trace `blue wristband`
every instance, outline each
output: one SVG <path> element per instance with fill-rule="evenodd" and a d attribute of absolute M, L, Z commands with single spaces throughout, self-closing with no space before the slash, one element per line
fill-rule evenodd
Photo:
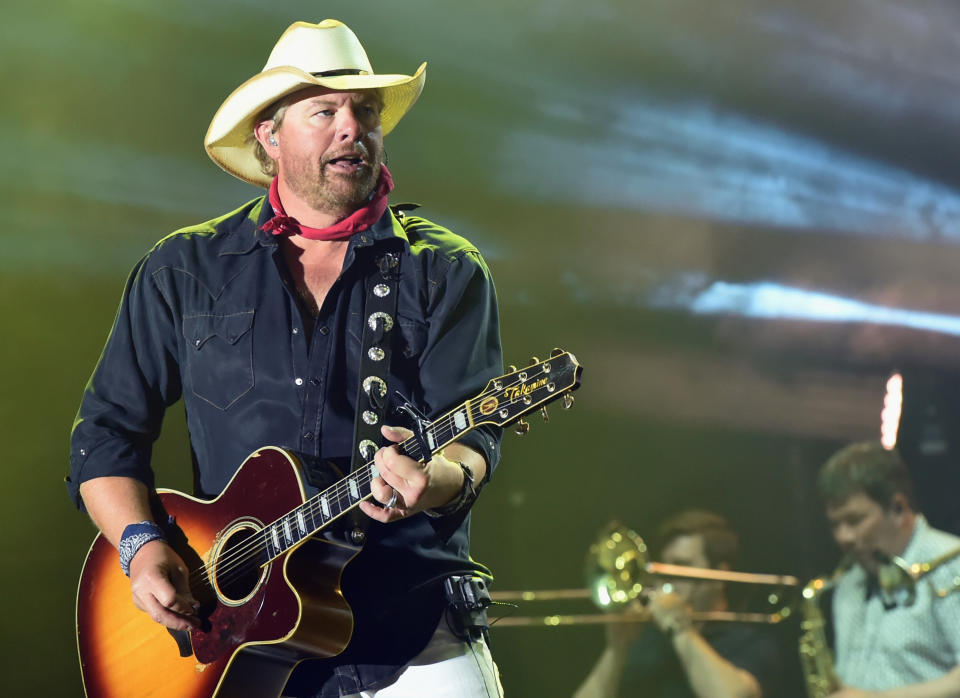
<path fill-rule="evenodd" d="M 125 526 L 118 548 L 120 563 L 123 573 L 129 577 L 131 561 L 143 545 L 154 540 L 165 540 L 165 536 L 161 528 L 155 523 L 151 521 L 143 521 Z"/>

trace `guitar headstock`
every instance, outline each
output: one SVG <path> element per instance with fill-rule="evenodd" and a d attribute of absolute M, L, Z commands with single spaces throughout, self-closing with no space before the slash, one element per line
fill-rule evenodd
<path fill-rule="evenodd" d="M 517 433 L 524 433 L 530 427 L 519 418 L 540 407 L 545 420 L 547 418 L 545 406 L 554 400 L 562 397 L 564 409 L 573 405 L 571 392 L 579 387 L 582 369 L 574 354 L 555 348 L 549 358 L 543 360 L 533 357 L 529 365 L 518 369 L 511 366 L 509 372 L 489 382 L 483 392 L 474 398 L 471 411 L 476 424 L 491 424 L 504 427 L 519 419 Z"/>

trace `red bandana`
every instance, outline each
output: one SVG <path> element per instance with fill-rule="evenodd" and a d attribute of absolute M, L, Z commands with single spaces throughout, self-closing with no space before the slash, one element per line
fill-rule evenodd
<path fill-rule="evenodd" d="M 387 206 L 387 196 L 394 186 L 392 178 L 386 166 L 382 165 L 376 188 L 369 202 L 342 220 L 326 228 L 311 228 L 300 223 L 294 218 L 286 214 L 279 197 L 278 188 L 278 178 L 274 178 L 271 183 L 268 196 L 270 204 L 275 213 L 274 217 L 261 226 L 261 229 L 274 235 L 299 234 L 309 239 L 318 240 L 339 240 L 347 238 L 357 231 L 368 228 L 382 216 Z"/>

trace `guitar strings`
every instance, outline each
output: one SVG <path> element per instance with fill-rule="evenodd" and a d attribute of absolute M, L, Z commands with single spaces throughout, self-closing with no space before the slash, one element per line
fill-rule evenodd
<path fill-rule="evenodd" d="M 318 512 L 324 521 L 322 500 L 325 496 L 329 503 L 334 503 L 341 509 L 313 531 L 315 533 L 354 508 L 359 502 L 370 497 L 369 492 L 345 508 L 340 508 L 340 502 L 349 492 L 350 486 L 347 480 L 336 483 L 326 490 L 316 495 L 299 507 L 260 530 L 245 543 L 221 558 L 213 565 L 206 565 L 191 572 L 191 579 L 209 585 L 210 570 L 216 569 L 218 579 L 221 585 L 228 585 L 250 570 L 250 564 L 255 556 L 269 549 L 268 530 L 275 529 L 281 520 L 295 514 L 299 510 L 305 511 L 315 523 Z M 372 460 L 349 477 L 357 483 L 359 487 L 366 487 L 372 480 L 371 468 L 374 464 Z M 458 409 L 435 420 L 430 427 L 434 432 L 440 432 L 451 427 L 454 414 Z M 400 444 L 408 455 L 415 458 L 419 453 L 419 444 L 415 437 L 411 437 Z M 269 563 L 273 558 L 268 556 L 267 560 L 259 566 Z M 477 415 L 471 408 L 471 415 L 476 420 Z"/>
<path fill-rule="evenodd" d="M 370 491 L 356 500 L 351 495 L 348 499 L 354 499 L 353 503 L 317 526 L 315 516 L 320 505 L 322 511 L 322 499 L 333 491 L 339 506 L 342 496 L 350 490 L 349 479 L 361 486 L 366 486 L 373 478 L 372 471 L 373 461 L 369 461 L 363 469 L 358 469 L 353 476 L 332 486 L 327 490 L 318 494 L 293 511 L 286 514 L 254 534 L 249 541 L 224 556 L 212 565 L 205 565 L 191 573 L 191 579 L 208 586 L 210 570 L 216 568 L 219 573 L 217 577 L 221 586 L 229 584 L 253 569 L 249 564 L 253 559 L 253 555 L 259 555 L 265 550 L 269 551 L 268 529 L 276 530 L 278 523 L 285 518 L 292 525 L 291 516 L 300 510 L 310 514 L 316 528 L 308 535 L 304 535 L 297 543 L 311 536 L 357 506 L 359 502 L 371 496 Z M 460 407 L 442 416 L 430 425 L 431 430 L 438 432 L 451 428 L 451 423 Z M 400 444 L 408 455 L 415 457 L 414 446 L 419 452 L 419 443 L 414 436 Z M 257 566 L 265 566 L 285 550 L 271 557 L 268 553 L 265 561 Z M 504 405 L 509 406 L 525 399 L 525 395 L 507 401 Z M 483 402 L 484 394 L 482 393 L 470 402 L 479 404 Z M 469 414 L 476 420 L 479 415 L 472 407 Z M 518 381 L 506 387 L 521 384 L 525 381 Z"/>
<path fill-rule="evenodd" d="M 206 565 L 191 572 L 191 579 L 208 585 L 209 573 L 215 567 L 217 571 L 217 578 L 221 586 L 228 585 L 252 569 L 250 564 L 255 556 L 269 549 L 268 530 L 275 530 L 281 520 L 295 517 L 297 511 L 302 511 L 310 516 L 314 523 L 314 533 L 351 510 L 361 501 L 369 497 L 369 492 L 357 499 L 351 496 L 347 499 L 354 500 L 350 506 L 342 509 L 341 501 L 350 491 L 349 481 L 341 481 L 315 496 L 293 511 L 286 514 L 254 534 L 251 539 L 221 558 L 213 565 Z M 372 471 L 373 461 L 369 461 L 364 467 L 353 472 L 349 478 L 358 484 L 358 489 L 367 486 L 373 479 Z M 322 500 L 325 496 L 328 500 L 328 504 L 335 503 L 339 511 L 323 523 L 320 527 L 316 527 L 316 515 L 319 511 L 323 520 L 327 518 L 322 512 Z M 450 427 L 453 413 L 440 417 L 429 427 L 436 433 Z M 408 455 L 415 458 L 414 450 L 419 451 L 419 444 L 414 436 L 400 444 Z M 273 559 L 268 555 L 267 560 L 258 566 L 264 566 Z"/>
<path fill-rule="evenodd" d="M 350 491 L 350 481 L 354 482 L 358 489 L 368 486 L 373 478 L 374 461 L 370 460 L 364 467 L 354 471 L 351 475 L 314 496 L 295 509 L 254 533 L 247 541 L 217 560 L 193 570 L 190 575 L 191 581 L 209 587 L 213 570 L 220 586 L 227 586 L 249 572 L 266 565 L 285 551 L 281 551 L 272 557 L 269 552 L 269 531 L 277 531 L 287 540 L 280 522 L 286 520 L 287 525 L 296 526 L 300 530 L 296 514 L 300 512 L 311 517 L 315 530 L 290 544 L 296 544 L 308 538 L 345 514 L 373 494 L 369 491 L 355 499 Z M 456 433 L 455 416 L 463 408 L 457 408 L 439 418 L 428 427 L 437 435 L 449 428 L 451 434 Z M 419 443 L 416 437 L 410 437 L 399 444 L 406 454 L 419 460 L 424 457 L 419 451 Z M 487 395 L 482 393 L 470 401 L 469 413 L 474 423 L 480 418 L 479 407 Z M 327 517 L 323 512 L 323 499 L 329 504 L 335 503 L 340 510 Z M 508 407 L 524 400 L 526 396 L 521 395 L 499 404 L 497 408 Z M 493 392 L 523 384 L 523 380 L 517 380 Z M 351 506 L 342 509 L 341 500 L 346 495 Z M 254 557 L 262 555 L 265 551 L 266 559 L 258 564 Z M 316 527 L 316 516 L 319 512 L 323 523 Z M 446 442 L 437 451 L 450 443 Z"/>
<path fill-rule="evenodd" d="M 314 522 L 315 528 L 309 535 L 302 536 L 304 540 L 357 506 L 359 502 L 371 496 L 370 491 L 356 500 L 351 496 L 347 499 L 354 499 L 353 503 L 332 516 L 319 527 L 315 525 L 315 516 L 318 511 L 318 506 L 322 507 L 321 499 L 334 489 L 338 506 L 342 496 L 350 490 L 349 480 L 353 480 L 357 485 L 366 486 L 373 478 L 372 471 L 373 461 L 369 461 L 363 469 L 358 469 L 353 476 L 332 486 L 325 491 L 318 494 L 293 511 L 286 514 L 252 536 L 250 540 L 221 558 L 212 565 L 205 564 L 191 573 L 191 579 L 209 586 L 210 572 L 214 567 L 218 571 L 217 578 L 220 586 L 228 585 L 244 574 L 257 569 L 250 566 L 254 556 L 269 550 L 268 529 L 275 530 L 281 520 L 286 519 L 292 524 L 289 518 L 299 510 L 309 513 Z M 430 427 L 435 433 L 449 428 L 459 408 L 437 419 Z M 412 451 L 415 445 L 419 452 L 419 444 L 415 437 L 411 437 L 400 444 L 406 453 L 412 457 L 418 455 Z M 268 551 L 266 560 L 256 566 L 261 567 L 278 557 L 280 553 L 271 557 Z M 510 406 L 525 398 L 521 396 L 507 401 L 505 406 Z M 479 403 L 483 401 L 483 393 L 472 401 Z M 475 420 L 479 416 L 472 407 L 470 413 Z M 508 387 L 524 382 L 520 381 Z"/>

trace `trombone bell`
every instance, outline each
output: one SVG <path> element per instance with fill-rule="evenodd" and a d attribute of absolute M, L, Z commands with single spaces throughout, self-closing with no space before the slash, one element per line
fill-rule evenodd
<path fill-rule="evenodd" d="M 646 545 L 640 536 L 631 530 L 614 522 L 604 529 L 599 537 L 589 548 L 585 572 L 588 585 L 594 604 L 604 611 L 622 608 L 631 603 L 640 596 L 644 588 L 643 579 L 646 574 L 648 553 Z"/>

